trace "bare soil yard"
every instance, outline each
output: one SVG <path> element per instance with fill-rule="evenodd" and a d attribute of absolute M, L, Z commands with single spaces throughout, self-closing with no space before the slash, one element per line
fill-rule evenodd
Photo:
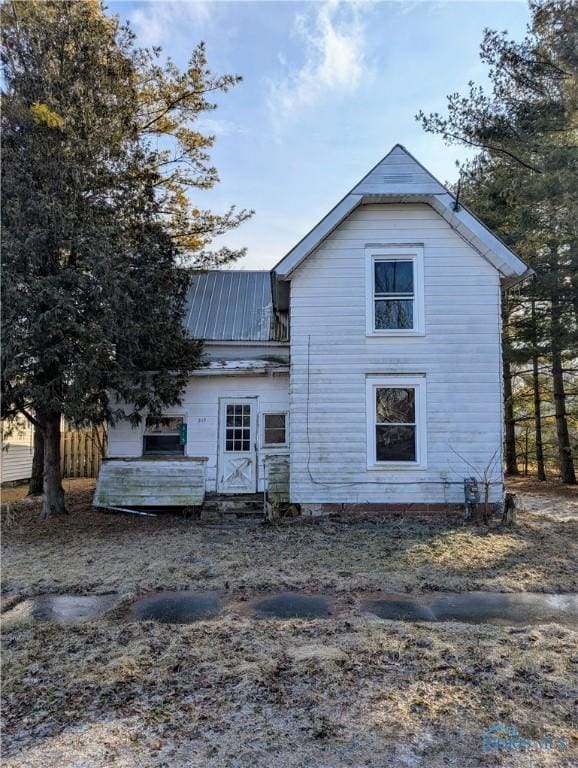
<path fill-rule="evenodd" d="M 78 768 L 175 766 L 271 768 L 386 766 L 568 766 L 576 764 L 576 727 L 572 712 L 578 635 L 569 627 L 547 624 L 532 629 L 381 621 L 356 612 L 353 605 L 367 592 L 492 591 L 577 592 L 575 535 L 578 523 L 562 511 L 575 497 L 550 491 L 543 502 L 562 514 L 520 513 L 520 525 L 513 530 L 487 529 L 434 521 L 393 519 L 352 523 L 329 521 L 311 525 L 204 527 L 176 516 L 135 518 L 91 510 L 91 484 L 77 482 L 68 494 L 69 517 L 38 522 L 39 503 L 12 498 L 3 531 L 3 589 L 7 607 L 27 596 L 54 593 L 100 594 L 118 592 L 119 606 L 100 619 L 73 626 L 7 621 L 3 636 L 4 766 Z M 339 606 L 352 606 L 351 615 L 311 620 L 250 618 L 240 609 L 187 626 L 133 621 L 127 610 L 134 598 L 147 592 L 177 589 L 218 592 L 237 605 L 257 595 L 280 590 L 327 593 Z M 569 746 L 559 750 L 540 749 L 483 752 L 481 734 L 495 724 L 515 725 L 528 740 L 556 736 Z"/>

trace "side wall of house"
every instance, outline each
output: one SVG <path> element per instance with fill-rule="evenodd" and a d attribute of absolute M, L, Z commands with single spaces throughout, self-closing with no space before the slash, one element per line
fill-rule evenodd
<path fill-rule="evenodd" d="M 32 471 L 33 449 L 30 445 L 8 443 L 3 449 L 1 455 L 1 465 L 0 482 L 4 483 L 28 480 L 31 476 Z"/>
<path fill-rule="evenodd" d="M 187 424 L 187 443 L 184 454 L 193 457 L 207 457 L 206 472 L 207 491 L 216 491 L 219 416 L 219 398 L 256 397 L 258 415 L 272 411 L 289 412 L 288 375 L 264 376 L 235 375 L 231 376 L 218 375 L 192 377 L 186 389 L 181 406 L 167 409 L 164 415 L 184 416 Z M 134 429 L 126 422 L 121 422 L 109 430 L 108 443 L 108 457 L 133 457 L 142 455 L 143 433 L 144 424 Z M 288 449 L 263 449 L 261 419 L 258 418 L 257 432 L 258 458 L 258 490 L 263 491 L 264 466 L 262 461 L 267 454 L 287 453 Z"/>
<path fill-rule="evenodd" d="M 33 429 L 25 419 L 21 418 L 17 427 L 12 426 L 10 433 L 2 442 L 0 473 L 0 483 L 6 483 L 28 480 L 31 476 L 33 455 Z"/>
<path fill-rule="evenodd" d="M 291 277 L 291 500 L 300 503 L 430 503 L 463 502 L 463 478 L 482 471 L 495 458 L 491 499 L 500 499 L 502 426 L 501 407 L 500 289 L 498 272 L 456 233 L 431 207 L 423 204 L 378 204 L 359 207 L 310 255 Z M 371 374 L 425 375 L 426 386 L 427 466 L 423 469 L 367 469 L 366 379 Z M 366 337 L 366 247 L 404 244 L 423 244 L 425 276 L 425 336 L 412 337 Z"/>

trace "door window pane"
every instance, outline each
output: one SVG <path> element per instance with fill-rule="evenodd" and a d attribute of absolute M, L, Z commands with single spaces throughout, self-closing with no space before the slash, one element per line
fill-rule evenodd
<path fill-rule="evenodd" d="M 227 404 L 226 409 L 225 442 L 225 452 L 247 452 L 251 450 L 251 404 Z"/>

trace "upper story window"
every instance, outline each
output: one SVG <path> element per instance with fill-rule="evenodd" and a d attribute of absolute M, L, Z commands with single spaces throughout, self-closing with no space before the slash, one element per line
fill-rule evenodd
<path fill-rule="evenodd" d="M 147 417 L 143 437 L 143 455 L 184 455 L 185 442 L 184 433 L 184 423 L 182 417 L 170 416 L 172 417 Z"/>
<path fill-rule="evenodd" d="M 420 335 L 424 334 L 423 281 L 423 248 L 415 246 L 391 246 L 393 247 L 366 248 L 367 270 L 366 300 L 367 322 L 367 335 Z"/>

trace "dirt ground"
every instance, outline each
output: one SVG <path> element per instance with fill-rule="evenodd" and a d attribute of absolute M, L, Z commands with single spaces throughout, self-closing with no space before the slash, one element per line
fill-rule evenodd
<path fill-rule="evenodd" d="M 26 596 L 51 593 L 119 594 L 119 606 L 103 618 L 76 626 L 7 622 L 3 633 L 4 763 L 8 768 L 203 767 L 291 768 L 493 766 L 575 766 L 577 729 L 573 716 L 578 635 L 571 628 L 555 625 L 521 628 L 379 621 L 355 610 L 357 598 L 371 592 L 417 592 L 466 590 L 577 592 L 575 495 L 557 487 L 516 484 L 519 503 L 533 508 L 519 513 L 519 524 L 514 530 L 489 529 L 439 521 L 390 519 L 349 524 L 336 521 L 276 526 L 209 527 L 174 516 L 142 518 L 97 512 L 90 507 L 92 485 L 76 480 L 67 495 L 71 515 L 41 523 L 38 519 L 39 502 L 3 496 L 3 595 L 6 609 Z M 216 590 L 239 606 L 246 598 L 280 589 L 326 593 L 346 610 L 327 620 L 254 620 L 238 609 L 226 611 L 221 617 L 184 626 L 130 621 L 126 610 L 136 595 L 166 589 Z M 498 724 L 516 727 L 532 748 L 483 751 L 482 732 Z M 534 741 L 548 737 L 561 740 L 556 751 Z"/>

